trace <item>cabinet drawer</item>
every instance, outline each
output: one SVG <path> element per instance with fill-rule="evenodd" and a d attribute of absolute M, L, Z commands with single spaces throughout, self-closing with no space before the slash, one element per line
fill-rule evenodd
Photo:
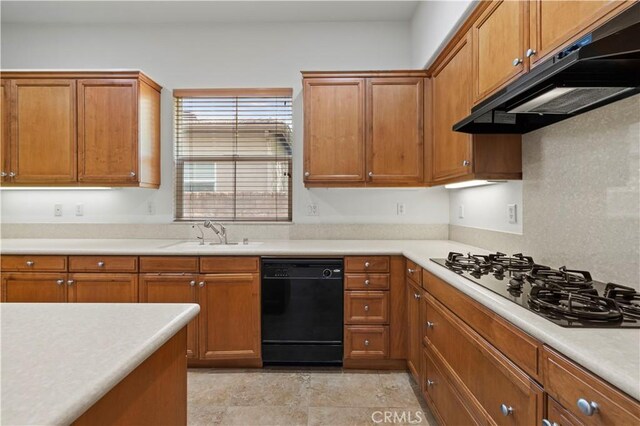
<path fill-rule="evenodd" d="M 546 418 L 552 425 L 569 426 L 582 426 L 582 422 L 575 418 L 572 414 L 556 401 L 552 398 L 547 395 L 546 399 L 547 403 L 547 414 Z"/>
<path fill-rule="evenodd" d="M 29 256 L 5 255 L 1 257 L 1 271 L 67 271 L 67 256 Z"/>
<path fill-rule="evenodd" d="M 452 378 L 465 400 L 475 405 L 477 411 L 485 411 L 493 422 L 500 424 L 540 424 L 542 419 L 543 401 L 543 392 L 532 380 L 492 346 L 427 293 L 427 321 L 434 325 L 427 327 L 427 345 Z M 503 404 L 505 409 L 512 408 L 506 416 L 501 413 Z"/>
<path fill-rule="evenodd" d="M 137 272 L 137 257 L 129 256 L 69 256 L 69 270 L 72 272 Z"/>
<path fill-rule="evenodd" d="M 442 367 L 437 364 L 434 359 L 428 348 L 423 348 L 422 353 L 422 357 L 424 377 L 421 386 L 423 395 L 439 424 L 452 425 L 477 425 L 481 424 L 475 418 L 479 416 L 463 403 L 463 399 L 450 382 L 448 378 L 443 371 Z"/>
<path fill-rule="evenodd" d="M 389 290 L 389 274 L 352 274 L 345 274 L 345 289 L 350 290 Z"/>
<path fill-rule="evenodd" d="M 485 308 L 442 280 L 424 270 L 424 278 L 423 287 L 440 302 L 469 325 L 486 340 L 498 349 L 519 367 L 533 377 L 541 379 L 541 372 L 538 363 L 539 355 L 542 347 L 541 343 L 512 325 L 507 321 Z"/>
<path fill-rule="evenodd" d="M 198 272 L 198 257 L 191 257 L 173 256 L 169 257 L 159 256 L 144 256 L 140 258 L 140 272 Z"/>
<path fill-rule="evenodd" d="M 259 271 L 259 257 L 226 257 L 221 256 L 217 257 L 200 257 L 200 271 L 204 273 L 216 273 L 239 272 L 255 272 Z"/>
<path fill-rule="evenodd" d="M 406 276 L 419 286 L 423 285 L 422 284 L 422 268 L 415 263 L 407 259 L 406 264 L 407 269 L 406 272 Z"/>
<path fill-rule="evenodd" d="M 570 412 L 581 422 L 588 425 L 640 424 L 640 404 L 564 357 L 545 346 L 543 353 L 543 365 L 545 381 L 544 385 L 547 393 L 556 400 Z M 592 402 L 597 404 L 598 410 L 589 416 L 584 414 L 578 407 L 578 403 L 581 399 L 588 404 Z"/>
<path fill-rule="evenodd" d="M 345 326 L 345 358 L 356 359 L 384 359 L 388 358 L 389 337 L 389 330 L 388 326 Z"/>
<path fill-rule="evenodd" d="M 345 323 L 350 324 L 386 324 L 389 320 L 389 305 L 388 292 L 380 291 L 370 291 L 366 292 L 354 291 L 347 291 L 345 294 L 344 310 L 345 314 Z"/>
<path fill-rule="evenodd" d="M 385 256 L 351 256 L 345 258 L 345 272 L 389 272 L 389 257 Z"/>

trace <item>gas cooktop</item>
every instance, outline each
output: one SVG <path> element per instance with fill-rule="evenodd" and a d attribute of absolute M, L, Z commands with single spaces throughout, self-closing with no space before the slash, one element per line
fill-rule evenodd
<path fill-rule="evenodd" d="M 563 327 L 602 328 L 640 328 L 640 293 L 633 288 L 611 283 L 604 283 L 593 280 L 589 272 L 569 269 L 563 266 L 557 269 L 535 263 L 532 257 L 521 254 L 510 256 L 499 252 L 487 255 L 478 255 L 450 252 L 446 259 L 430 259 L 434 262 L 462 276 Z"/>

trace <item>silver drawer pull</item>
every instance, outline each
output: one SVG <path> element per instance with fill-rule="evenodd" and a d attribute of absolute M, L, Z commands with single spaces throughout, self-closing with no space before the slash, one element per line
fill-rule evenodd
<path fill-rule="evenodd" d="M 56 282 L 57 285 L 62 285 L 64 284 L 64 280 L 62 279 L 58 279 Z"/>
<path fill-rule="evenodd" d="M 105 266 L 105 262 L 103 261 L 99 261 L 98 263 L 97 261 L 97 266 L 99 267 L 103 267 Z"/>
<path fill-rule="evenodd" d="M 370 343 L 369 340 L 365 339 L 364 344 L 365 346 L 369 346 Z"/>
<path fill-rule="evenodd" d="M 414 269 L 408 268 L 408 270 L 407 270 L 409 274 L 414 274 L 416 271 Z"/>
<path fill-rule="evenodd" d="M 205 286 L 205 281 L 202 281 L 198 283 L 198 286 L 202 288 L 203 287 Z"/>
<path fill-rule="evenodd" d="M 196 283 L 197 282 L 193 280 L 189 282 L 189 285 L 192 287 L 194 287 Z"/>
<path fill-rule="evenodd" d="M 432 380 L 428 379 L 427 378 L 426 385 L 430 387 L 431 386 L 435 384 L 436 383 Z"/>
<path fill-rule="evenodd" d="M 529 48 L 526 52 L 526 57 L 531 57 L 535 55 L 537 53 L 535 49 L 533 49 Z"/>
<path fill-rule="evenodd" d="M 503 416 L 508 416 L 513 414 L 513 408 L 505 404 L 501 404 L 500 409 Z"/>
<path fill-rule="evenodd" d="M 579 409 L 584 415 L 588 416 L 592 416 L 599 411 L 599 406 L 596 402 L 592 401 L 588 401 L 583 398 L 581 398 L 577 400 L 577 405 Z"/>
<path fill-rule="evenodd" d="M 135 177 L 136 175 L 137 174 L 133 171 L 131 171 L 130 174 L 131 177 Z"/>
<path fill-rule="evenodd" d="M 365 305 L 364 307 L 364 311 L 367 312 L 369 311 L 369 305 Z"/>
<path fill-rule="evenodd" d="M 67 283 L 68 286 L 70 286 L 74 284 L 74 280 L 68 280 Z"/>
<path fill-rule="evenodd" d="M 414 299 L 419 300 L 420 300 L 421 296 L 420 294 L 416 293 L 414 293 Z"/>
<path fill-rule="evenodd" d="M 305 177 L 309 177 L 310 175 L 310 173 L 309 172 L 305 172 L 304 175 Z"/>
<path fill-rule="evenodd" d="M 35 262 L 30 260 L 28 261 L 26 261 L 26 265 L 30 267 L 34 266 L 34 264 Z"/>
<path fill-rule="evenodd" d="M 552 422 L 547 419 L 543 419 L 542 421 L 542 425 L 545 426 L 559 426 L 559 424 L 555 422 Z"/>
<path fill-rule="evenodd" d="M 364 282 L 364 285 L 367 286 L 370 284 L 370 280 L 368 279 L 367 278 Z"/>
<path fill-rule="evenodd" d="M 367 268 L 371 267 L 370 266 L 370 264 L 368 261 L 364 263 L 364 267 Z"/>
<path fill-rule="evenodd" d="M 430 321 L 427 321 L 426 326 L 427 324 L 427 328 L 431 328 L 431 330 L 434 326 L 434 323 Z"/>

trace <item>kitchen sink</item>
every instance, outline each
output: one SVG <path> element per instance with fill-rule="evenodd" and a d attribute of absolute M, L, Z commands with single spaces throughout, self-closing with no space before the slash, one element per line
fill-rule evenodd
<path fill-rule="evenodd" d="M 252 241 L 246 244 L 238 242 L 230 242 L 226 244 L 217 243 L 211 244 L 207 242 L 203 245 L 198 241 L 188 240 L 190 241 L 181 241 L 173 243 L 160 247 L 164 249 L 178 249 L 182 248 L 187 249 L 215 250 L 234 248 L 238 249 L 255 247 L 264 243 Z"/>

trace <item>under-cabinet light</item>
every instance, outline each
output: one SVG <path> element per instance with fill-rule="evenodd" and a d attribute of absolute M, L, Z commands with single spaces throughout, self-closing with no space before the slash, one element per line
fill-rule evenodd
<path fill-rule="evenodd" d="M 500 181 L 478 180 L 471 180 L 469 181 L 460 182 L 456 183 L 453 183 L 445 185 L 445 189 L 458 189 L 471 187 L 488 185 L 502 183 L 505 181 Z"/>

